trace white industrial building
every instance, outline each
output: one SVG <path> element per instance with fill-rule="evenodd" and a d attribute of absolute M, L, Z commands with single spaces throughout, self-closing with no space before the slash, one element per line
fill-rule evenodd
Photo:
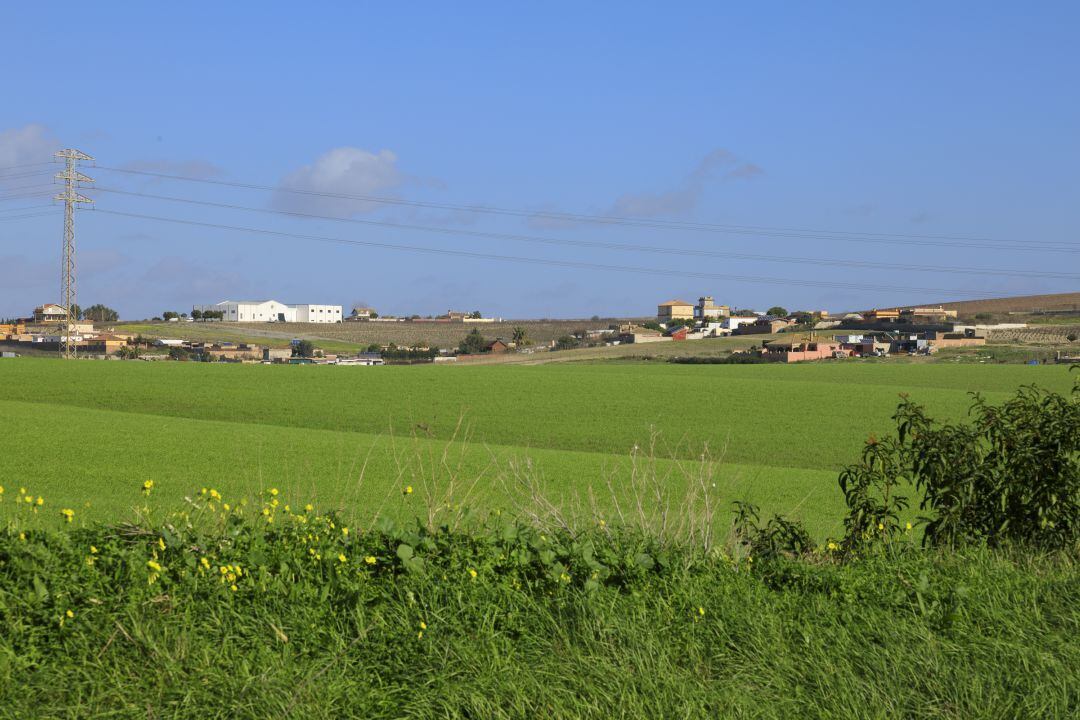
<path fill-rule="evenodd" d="M 195 311 L 219 311 L 223 313 L 222 320 L 229 322 L 286 322 L 309 323 L 337 323 L 342 321 L 343 307 L 338 305 L 298 304 L 284 304 L 271 299 L 263 301 L 225 301 L 212 305 L 194 306 Z"/>

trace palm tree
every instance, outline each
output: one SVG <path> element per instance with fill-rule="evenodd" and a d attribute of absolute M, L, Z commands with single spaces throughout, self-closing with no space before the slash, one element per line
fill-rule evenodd
<path fill-rule="evenodd" d="M 530 344 L 528 337 L 528 332 L 526 328 L 522 326 L 515 326 L 512 331 L 512 339 L 515 344 L 519 346 L 522 346 Z"/>

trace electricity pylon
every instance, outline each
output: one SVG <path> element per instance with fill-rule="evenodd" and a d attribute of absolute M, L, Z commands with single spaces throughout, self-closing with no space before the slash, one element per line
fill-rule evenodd
<path fill-rule="evenodd" d="M 75 329 L 73 313 L 76 303 L 74 212 L 76 203 L 92 203 L 93 201 L 77 192 L 76 182 L 93 182 L 92 178 L 86 176 L 76 170 L 77 162 L 93 160 L 93 158 L 75 149 L 65 149 L 56 152 L 54 156 L 65 160 L 65 170 L 55 175 L 57 179 L 65 180 L 64 192 L 55 196 L 54 200 L 62 200 L 65 204 L 65 213 L 61 279 L 61 304 L 65 311 L 65 321 L 59 340 L 59 353 L 62 358 L 75 358 L 77 354 L 77 344 L 73 337 Z"/>

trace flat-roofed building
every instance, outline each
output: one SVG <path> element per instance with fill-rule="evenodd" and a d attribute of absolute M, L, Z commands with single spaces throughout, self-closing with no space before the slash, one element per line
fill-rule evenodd
<path fill-rule="evenodd" d="M 274 300 L 262 301 L 225 301 L 212 305 L 203 305 L 195 306 L 194 310 L 207 311 L 222 311 L 222 321 L 229 322 L 290 322 L 313 323 L 336 323 L 342 321 L 342 305 L 284 304 Z"/>

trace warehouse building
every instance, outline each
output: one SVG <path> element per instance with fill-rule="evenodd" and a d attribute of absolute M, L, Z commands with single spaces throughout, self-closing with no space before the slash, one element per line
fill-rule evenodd
<path fill-rule="evenodd" d="M 263 301 L 225 301 L 212 305 L 196 305 L 193 310 L 206 311 L 219 311 L 223 313 L 222 322 L 286 322 L 309 323 L 337 323 L 343 320 L 342 314 L 343 310 L 341 305 L 296 304 L 284 304 L 274 300 Z"/>

